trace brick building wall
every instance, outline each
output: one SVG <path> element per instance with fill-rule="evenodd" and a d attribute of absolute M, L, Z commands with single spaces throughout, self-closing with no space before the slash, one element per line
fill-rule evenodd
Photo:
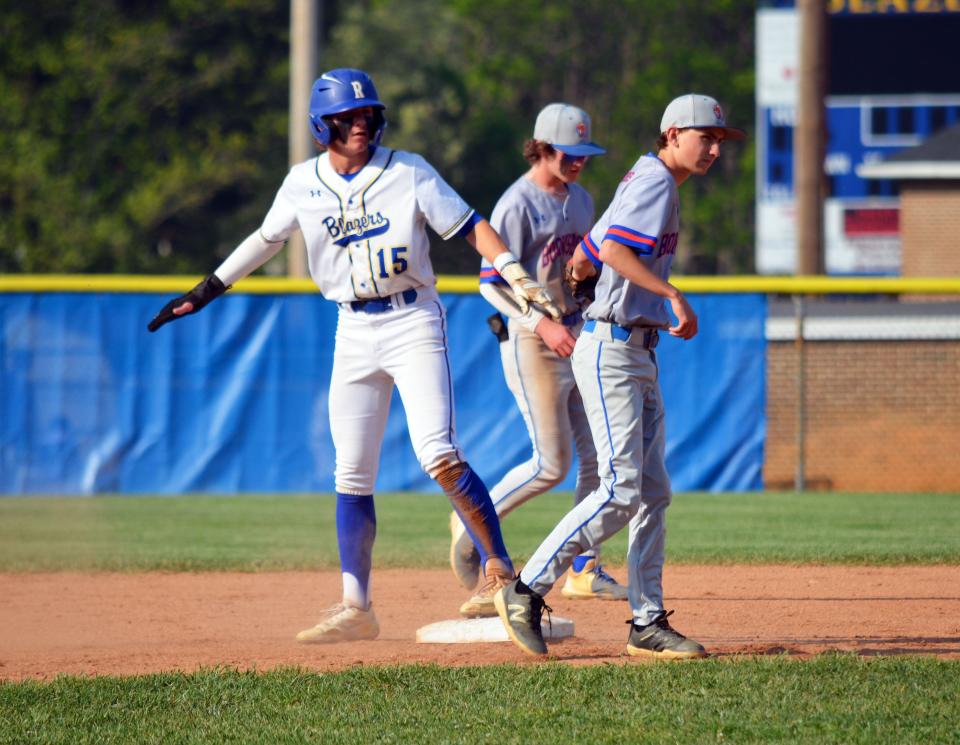
<path fill-rule="evenodd" d="M 960 492 L 960 340 L 876 341 L 805 341 L 806 375 L 806 488 L 845 491 L 919 491 Z M 767 489 L 793 488 L 796 457 L 797 350 L 793 341 L 768 343 L 767 402 L 768 433 L 763 480 Z M 954 233 L 960 236 L 960 215 Z"/>
<path fill-rule="evenodd" d="M 902 275 L 906 277 L 927 276 L 960 276 L 960 182 L 950 181 L 927 182 L 926 181 L 901 181 L 900 206 L 900 223 L 902 258 Z"/>

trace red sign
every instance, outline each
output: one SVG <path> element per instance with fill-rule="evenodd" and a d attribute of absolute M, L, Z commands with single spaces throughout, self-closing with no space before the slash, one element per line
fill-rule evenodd
<path fill-rule="evenodd" d="M 899 234 L 899 210 L 895 208 L 879 208 L 873 209 L 862 208 L 858 209 L 845 209 L 843 214 L 844 234 L 848 236 L 881 235 L 887 236 Z"/>

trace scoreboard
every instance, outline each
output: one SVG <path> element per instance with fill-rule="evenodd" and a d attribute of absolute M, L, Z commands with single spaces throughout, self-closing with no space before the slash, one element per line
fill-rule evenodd
<path fill-rule="evenodd" d="M 938 129 L 960 122 L 960 65 L 960 0 L 828 0 L 827 50 L 829 54 L 825 105 L 827 137 L 825 162 L 824 243 L 826 272 L 835 275 L 896 275 L 900 273 L 899 201 L 896 181 L 860 178 L 858 166 L 880 160 L 902 149 L 917 145 Z M 763 274 L 793 274 L 796 266 L 796 235 L 793 184 L 793 131 L 796 115 L 800 20 L 792 2 L 777 2 L 758 9 L 756 21 L 757 65 L 756 270 Z"/>

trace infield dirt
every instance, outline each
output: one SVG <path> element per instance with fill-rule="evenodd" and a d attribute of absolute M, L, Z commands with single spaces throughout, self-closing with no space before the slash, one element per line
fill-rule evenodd
<path fill-rule="evenodd" d="M 417 627 L 454 617 L 466 594 L 447 570 L 374 569 L 373 600 L 382 631 L 378 640 L 325 646 L 296 644 L 294 634 L 316 622 L 321 610 L 340 599 L 339 572 L 205 573 L 32 573 L 0 575 L 0 680 L 50 679 L 58 675 L 130 675 L 214 667 L 266 670 L 281 666 L 296 666 L 318 671 L 333 671 L 353 666 L 425 663 L 454 666 L 506 663 L 538 664 L 507 642 L 479 644 L 416 644 Z M 960 568 L 954 566 L 868 567 L 806 566 L 679 566 L 665 568 L 666 607 L 677 611 L 671 620 L 677 629 L 703 643 L 714 656 L 786 654 L 801 658 L 831 650 L 863 655 L 929 655 L 960 659 Z M 546 598 L 554 613 L 575 621 L 575 637 L 552 645 L 550 658 L 571 664 L 640 663 L 625 655 L 629 609 L 627 603 L 566 600 L 558 588 Z M 623 567 L 611 567 L 610 572 L 624 581 Z"/>

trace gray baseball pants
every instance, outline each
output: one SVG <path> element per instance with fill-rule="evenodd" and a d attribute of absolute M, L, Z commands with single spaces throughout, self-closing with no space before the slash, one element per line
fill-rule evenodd
<path fill-rule="evenodd" d="M 574 557 L 609 538 L 628 524 L 628 597 L 637 624 L 648 624 L 663 610 L 662 583 L 665 537 L 665 512 L 671 501 L 670 481 L 665 466 L 664 412 L 655 353 L 644 347 L 642 335 L 635 331 L 625 342 L 612 337 L 610 325 L 598 322 L 594 331 L 580 334 L 572 359 L 574 373 L 586 411 L 598 456 L 600 486 L 571 510 L 541 544 L 521 572 L 521 580 L 541 595 L 546 595 L 571 563 Z"/>

